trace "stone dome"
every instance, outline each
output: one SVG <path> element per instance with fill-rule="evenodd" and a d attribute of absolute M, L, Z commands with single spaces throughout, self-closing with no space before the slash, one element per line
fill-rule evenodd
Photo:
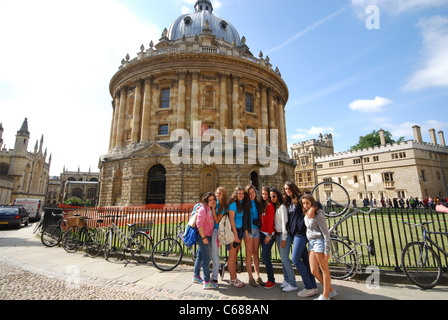
<path fill-rule="evenodd" d="M 195 12 L 191 14 L 184 14 L 177 18 L 171 25 L 168 31 L 167 39 L 174 41 L 186 37 L 193 37 L 199 34 L 201 34 L 203 29 L 207 29 L 211 30 L 211 34 L 215 36 L 218 39 L 222 39 L 229 43 L 233 43 L 234 40 L 237 46 L 241 46 L 242 42 L 238 32 L 234 26 L 231 23 L 224 19 L 220 18 L 213 14 L 213 7 L 210 1 L 205 1 L 197 1 L 195 5 Z M 206 21 L 208 21 L 208 25 L 206 25 Z"/>

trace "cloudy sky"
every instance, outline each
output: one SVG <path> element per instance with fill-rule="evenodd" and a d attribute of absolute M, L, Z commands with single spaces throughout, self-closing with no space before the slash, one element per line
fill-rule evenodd
<path fill-rule="evenodd" d="M 278 67 L 291 92 L 286 110 L 289 144 L 318 137 L 319 133 L 333 133 L 336 151 L 345 151 L 358 142 L 359 137 L 381 128 L 390 131 L 395 139 L 404 136 L 406 140 L 413 139 L 412 125 L 421 125 L 424 140 L 430 142 L 428 130 L 432 128 L 448 133 L 448 0 L 257 0 L 213 0 L 214 14 L 230 21 L 247 40 L 247 44 L 255 56 L 261 51 L 270 58 L 274 68 Z M 142 44 L 147 48 L 151 41 L 157 42 L 164 28 L 183 13 L 193 12 L 194 0 L 36 0 L 0 0 L 0 120 L 5 130 L 3 137 L 6 148 L 13 148 L 16 133 L 27 116 L 31 135 L 29 150 L 33 150 L 35 142 L 44 136 L 44 146 L 52 156 L 51 175 L 60 175 L 64 166 L 69 170 L 98 171 L 98 160 L 108 149 L 112 107 L 108 88 L 110 80 L 126 54 L 135 57 Z"/>

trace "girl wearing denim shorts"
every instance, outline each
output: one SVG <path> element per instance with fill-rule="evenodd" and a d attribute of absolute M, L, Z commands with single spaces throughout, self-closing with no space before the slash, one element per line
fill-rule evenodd
<path fill-rule="evenodd" d="M 330 254 L 330 236 L 324 212 L 320 209 L 319 209 L 315 199 L 311 195 L 307 194 L 301 197 L 301 203 L 303 207 L 303 212 L 305 216 L 305 224 L 307 228 L 307 232 L 306 234 L 309 242 L 310 262 L 311 271 L 315 277 L 323 286 L 323 293 L 315 300 L 328 300 L 337 294 L 331 285 L 331 279 L 328 262 Z M 322 272 L 322 275 L 319 271 L 319 268 Z M 309 210 L 313 208 L 316 210 Z"/>

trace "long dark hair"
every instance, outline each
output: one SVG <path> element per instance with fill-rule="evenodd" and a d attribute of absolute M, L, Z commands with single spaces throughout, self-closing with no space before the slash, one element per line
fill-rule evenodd
<path fill-rule="evenodd" d="M 258 213 L 261 213 L 261 204 L 257 196 L 257 190 L 255 186 L 251 184 L 248 184 L 245 189 L 245 193 L 248 199 L 249 207 L 250 209 L 252 206 L 252 204 L 249 195 L 249 190 L 252 189 L 254 190 L 255 194 L 255 203 Z"/>
<path fill-rule="evenodd" d="M 315 214 L 316 216 L 319 212 L 319 207 L 314 197 L 309 194 L 306 194 L 301 197 L 301 206 L 302 204 L 302 200 L 309 200 L 311 202 L 311 206 L 315 209 Z M 307 212 L 303 207 L 303 214 L 305 215 Z"/>
<path fill-rule="evenodd" d="M 282 193 L 276 188 L 274 187 L 272 188 L 271 188 L 270 192 L 274 192 L 276 194 L 277 198 L 277 203 L 275 204 L 273 203 L 275 207 L 275 208 L 279 208 L 283 203 Z"/>
<path fill-rule="evenodd" d="M 263 187 L 262 188 L 262 192 L 265 191 L 267 192 L 268 196 L 267 200 L 264 200 L 261 193 L 260 198 L 261 209 L 260 213 L 266 212 L 267 207 L 270 202 L 270 187 L 265 186 Z"/>
<path fill-rule="evenodd" d="M 297 185 L 294 183 L 290 181 L 287 181 L 283 184 L 287 186 L 293 194 L 292 199 L 291 197 L 287 195 L 285 191 L 283 191 L 283 199 L 286 206 L 288 206 L 292 203 L 296 206 L 301 205 L 300 201 L 299 201 L 301 197 L 301 192 Z"/>
<path fill-rule="evenodd" d="M 207 207 L 208 207 L 208 199 L 211 195 L 212 196 L 216 199 L 216 197 L 214 193 L 210 192 L 209 192 L 205 194 L 202 199 L 202 204 Z"/>

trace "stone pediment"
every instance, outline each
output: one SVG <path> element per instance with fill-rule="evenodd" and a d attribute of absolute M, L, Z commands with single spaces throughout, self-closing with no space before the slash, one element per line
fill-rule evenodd
<path fill-rule="evenodd" d="M 131 154 L 132 157 L 147 156 L 169 156 L 169 155 L 171 151 L 171 146 L 159 144 L 160 143 L 153 143 L 138 150 L 137 150 Z"/>

